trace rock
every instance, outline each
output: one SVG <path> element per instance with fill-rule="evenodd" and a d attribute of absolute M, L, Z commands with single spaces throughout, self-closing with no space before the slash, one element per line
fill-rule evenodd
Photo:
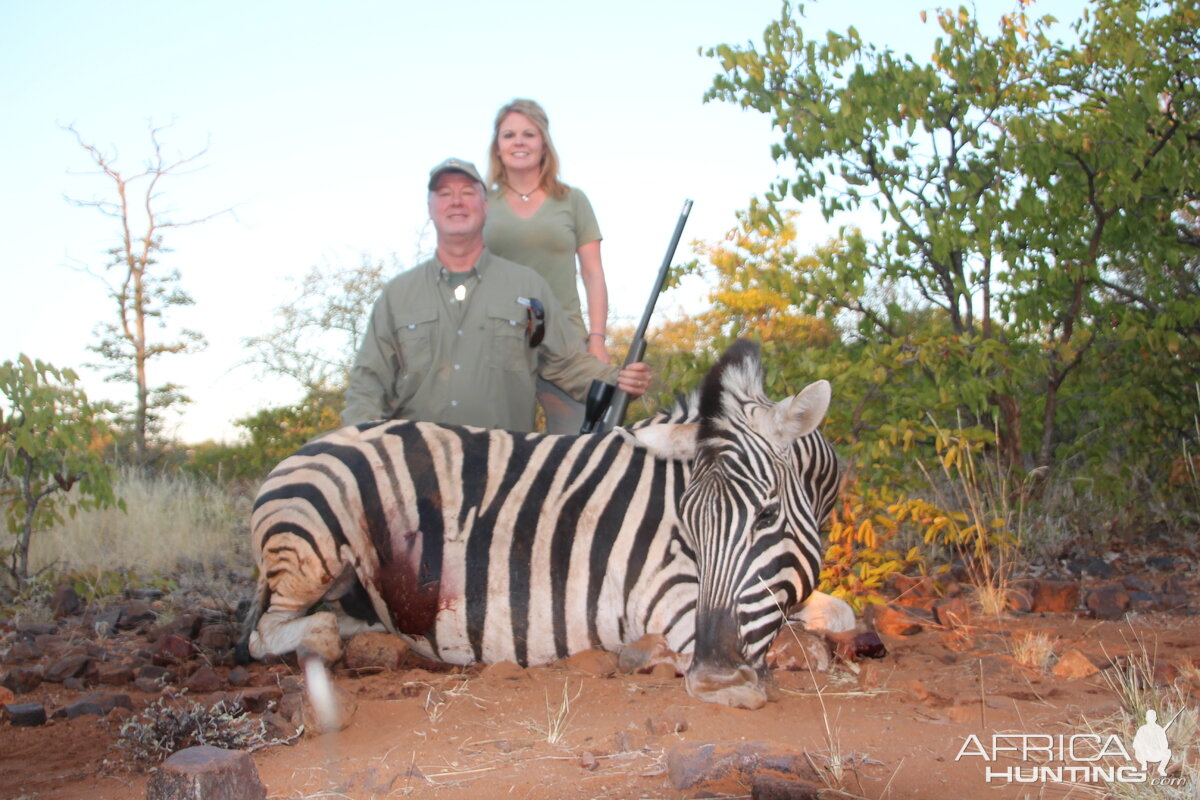
<path fill-rule="evenodd" d="M 1032 581 L 1029 587 L 1032 596 L 1031 611 L 1035 613 L 1069 613 L 1075 611 L 1079 601 L 1079 584 L 1072 581 L 1039 580 Z"/>
<path fill-rule="evenodd" d="M 365 673 L 398 670 L 404 661 L 409 649 L 408 645 L 400 637 L 389 634 L 376 632 L 365 632 L 354 636 L 347 642 L 343 656 L 345 668 L 353 672 Z"/>
<path fill-rule="evenodd" d="M 252 713 L 262 713 L 266 711 L 274 704 L 279 702 L 284 695 L 278 687 L 268 686 L 241 690 L 233 694 L 233 698 L 240 703 L 248 711 Z"/>
<path fill-rule="evenodd" d="M 802 671 L 825 672 L 829 670 L 831 662 L 830 648 L 823 636 L 793 625 L 786 625 L 774 641 L 766 656 L 766 663 L 769 668 L 793 671 Z"/>
<path fill-rule="evenodd" d="M 1176 559 L 1174 556 L 1152 556 L 1146 559 L 1146 568 L 1158 571 L 1175 571 Z"/>
<path fill-rule="evenodd" d="M 663 663 L 669 664 L 676 674 L 683 674 L 690 664 L 690 655 L 681 655 L 672 650 L 663 634 L 647 634 L 626 645 L 619 654 L 618 667 L 622 673 L 648 673 L 654 671 L 657 665 Z"/>
<path fill-rule="evenodd" d="M 6 715 L 9 719 L 11 725 L 19 727 L 37 727 L 45 724 L 47 720 L 45 707 L 38 703 L 5 704 L 4 709 Z"/>
<path fill-rule="evenodd" d="M 185 661 L 194 656 L 195 648 L 190 640 L 178 634 L 168 634 L 160 639 L 152 656 L 154 663 L 160 665 L 174 664 Z"/>
<path fill-rule="evenodd" d="M 0 685 L 10 690 L 15 694 L 25 694 L 36 690 L 42 683 L 42 671 L 40 667 L 32 667 L 30 668 L 15 668 L 0 676 Z"/>
<path fill-rule="evenodd" d="M 147 784 L 147 800 L 265 800 L 266 792 L 253 761 L 248 753 L 223 749 L 205 745 L 184 749 L 170 756 L 150 778 Z"/>
<path fill-rule="evenodd" d="M 856 624 L 853 608 L 843 600 L 822 592 L 813 592 L 801 605 L 800 609 L 789 616 L 789 620 L 801 623 L 806 630 L 813 631 L 841 632 L 853 630 Z"/>
<path fill-rule="evenodd" d="M 42 677 L 46 682 L 57 683 L 62 683 L 70 678 L 84 676 L 90 668 L 94 675 L 96 671 L 91 658 L 85 654 L 75 654 L 62 657 L 53 662 L 46 670 Z"/>
<path fill-rule="evenodd" d="M 224 685 L 220 675 L 210 666 L 201 666 L 187 678 L 185 685 L 190 692 L 203 694 L 217 691 Z"/>
<path fill-rule="evenodd" d="M 1089 575 L 1101 578 L 1111 578 L 1114 571 L 1111 565 L 1099 557 L 1074 558 L 1067 565 L 1068 570 L 1074 575 L 1078 576 Z"/>
<path fill-rule="evenodd" d="M 131 664 L 122 662 L 123 663 L 101 663 L 97 665 L 97 679 L 99 683 L 109 685 L 124 685 L 134 682 L 134 671 Z"/>
<path fill-rule="evenodd" d="M 60 584 L 56 588 L 49 604 L 51 611 L 56 618 L 76 615 L 82 606 L 82 602 L 74 587 L 68 584 Z"/>
<path fill-rule="evenodd" d="M 682 743 L 674 745 L 667 753 L 668 774 L 673 785 L 677 790 L 689 789 L 701 783 L 735 777 L 753 776 L 761 771 L 771 771 L 785 777 L 796 777 L 806 780 L 819 780 L 818 776 L 802 754 L 772 752 L 766 744 L 757 742 L 723 743 Z"/>
<path fill-rule="evenodd" d="M 196 642 L 200 648 L 209 651 L 227 650 L 233 647 L 235 636 L 229 626 L 221 624 L 209 624 L 201 627 L 197 635 Z"/>
<path fill-rule="evenodd" d="M 8 648 L 7 652 L 0 654 L 0 663 L 13 664 L 20 664 L 35 660 L 39 657 L 39 651 L 33 647 L 28 642 L 18 641 Z"/>
<path fill-rule="evenodd" d="M 611 677 L 618 672 L 618 656 L 610 652 L 593 649 L 589 649 L 569 656 L 565 661 L 566 665 L 573 669 L 588 675 L 600 677 Z"/>
<path fill-rule="evenodd" d="M 934 607 L 935 617 L 940 624 L 951 629 L 965 626 L 970 624 L 971 617 L 970 608 L 966 600 L 962 596 L 938 601 Z"/>
<path fill-rule="evenodd" d="M 932 613 L 916 608 L 886 604 L 870 604 L 864 614 L 864 620 L 879 634 L 895 636 L 908 636 L 922 631 L 925 626 L 934 622 Z"/>
<path fill-rule="evenodd" d="M 1088 677 L 1096 674 L 1101 670 L 1083 653 L 1077 649 L 1071 649 L 1064 653 L 1055 665 L 1052 671 L 1057 677 L 1068 679 L 1076 679 Z"/>
<path fill-rule="evenodd" d="M 203 617 L 194 613 L 184 613 L 160 625 L 158 629 L 163 635 L 173 634 L 190 640 L 196 637 L 204 621 Z"/>
<path fill-rule="evenodd" d="M 116 626 L 118 630 L 133 630 L 154 624 L 158 616 L 147 602 L 140 600 L 133 600 L 120 605 L 120 615 Z"/>
<path fill-rule="evenodd" d="M 274 711 L 268 711 L 263 713 L 261 718 L 267 729 L 267 733 L 270 738 L 290 741 L 298 735 L 298 729 L 291 721 L 281 714 Z"/>
<path fill-rule="evenodd" d="M 846 661 L 858 661 L 864 658 L 880 659 L 887 655 L 887 649 L 877 633 L 873 631 L 861 632 L 848 631 L 840 633 L 827 633 L 825 637 L 835 656 Z"/>
<path fill-rule="evenodd" d="M 779 777 L 773 775 L 764 774 L 755 776 L 751 785 L 751 800 L 817 800 L 820 796 L 820 787 L 813 782 L 792 778 Z"/>
<path fill-rule="evenodd" d="M 93 614 L 88 615 L 86 619 L 87 624 L 99 637 L 107 637 L 112 635 L 116 632 L 122 609 L 115 607 L 111 608 L 103 609 Z"/>
<path fill-rule="evenodd" d="M 15 693 L 6 687 L 0 686 L 0 705 L 5 705 L 12 704 L 15 700 Z"/>
<path fill-rule="evenodd" d="M 226 679 L 228 684 L 233 687 L 244 687 L 249 685 L 253 678 L 253 673 L 244 667 L 239 665 L 230 670 Z"/>
<path fill-rule="evenodd" d="M 1119 584 L 1110 584 L 1092 589 L 1088 594 L 1086 600 L 1086 606 L 1097 619 L 1112 620 L 1121 618 L 1131 608 L 1131 597 Z"/>

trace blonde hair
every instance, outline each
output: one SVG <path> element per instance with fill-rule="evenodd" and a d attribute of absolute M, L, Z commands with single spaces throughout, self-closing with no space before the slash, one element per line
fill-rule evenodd
<path fill-rule="evenodd" d="M 499 154 L 499 133 L 503 120 L 511 113 L 518 113 L 530 120 L 539 131 L 543 140 L 543 148 L 539 186 L 549 195 L 559 200 L 566 196 L 568 188 L 559 178 L 559 158 L 549 133 L 549 122 L 545 111 L 536 101 L 525 99 L 515 99 L 499 109 L 495 119 L 493 129 L 493 135 L 489 149 L 489 162 L 487 180 L 489 187 L 497 187 L 507 184 L 507 175 Z"/>

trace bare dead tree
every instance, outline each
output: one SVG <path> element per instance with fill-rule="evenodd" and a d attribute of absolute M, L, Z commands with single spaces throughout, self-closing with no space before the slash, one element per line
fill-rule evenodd
<path fill-rule="evenodd" d="M 195 304 L 191 296 L 181 288 L 179 270 L 162 267 L 157 257 L 170 251 L 163 245 L 163 235 L 167 230 L 195 225 L 229 212 L 230 208 L 198 218 L 176 219 L 172 208 L 164 205 L 160 184 L 164 179 L 185 174 L 207 153 L 207 147 L 191 155 L 168 158 L 159 136 L 165 128 L 149 125 L 151 155 L 142 163 L 140 171 L 127 174 L 118 168 L 116 153 L 110 154 L 86 140 L 73 126 L 65 126 L 102 174 L 112 182 L 113 198 L 87 200 L 67 199 L 76 206 L 96 209 L 119 223 L 119 243 L 108 251 L 110 258 L 101 276 L 116 307 L 116 321 L 98 324 L 99 343 L 89 346 L 114 370 L 105 379 L 135 385 L 135 402 L 130 426 L 134 437 L 135 456 L 139 464 L 146 460 L 148 431 L 156 430 L 165 409 L 189 402 L 179 386 L 168 382 L 152 388 L 147 373 L 150 362 L 164 355 L 199 352 L 207 343 L 201 333 L 186 328 L 153 339 L 150 327 L 166 328 L 165 318 L 171 309 Z"/>

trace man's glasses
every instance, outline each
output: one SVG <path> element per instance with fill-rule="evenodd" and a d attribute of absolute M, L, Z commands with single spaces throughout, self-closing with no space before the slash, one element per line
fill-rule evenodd
<path fill-rule="evenodd" d="M 545 320 L 546 314 L 544 306 L 541 301 L 536 298 L 529 298 L 519 297 L 518 302 L 526 307 L 527 317 L 527 328 L 526 332 L 530 348 L 537 348 L 542 342 L 545 335 Z"/>

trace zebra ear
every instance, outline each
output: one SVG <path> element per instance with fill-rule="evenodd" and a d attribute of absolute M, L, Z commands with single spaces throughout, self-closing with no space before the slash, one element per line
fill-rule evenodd
<path fill-rule="evenodd" d="M 831 401 L 831 388 L 828 381 L 820 380 L 811 384 L 799 393 L 776 404 L 774 415 L 774 420 L 780 440 L 789 443 L 815 430 L 824 419 Z"/>
<path fill-rule="evenodd" d="M 653 424 L 627 431 L 620 429 L 627 437 L 633 439 L 636 445 L 649 451 L 657 458 L 668 460 L 691 461 L 696 456 L 699 423 L 677 423 L 675 424 Z"/>

